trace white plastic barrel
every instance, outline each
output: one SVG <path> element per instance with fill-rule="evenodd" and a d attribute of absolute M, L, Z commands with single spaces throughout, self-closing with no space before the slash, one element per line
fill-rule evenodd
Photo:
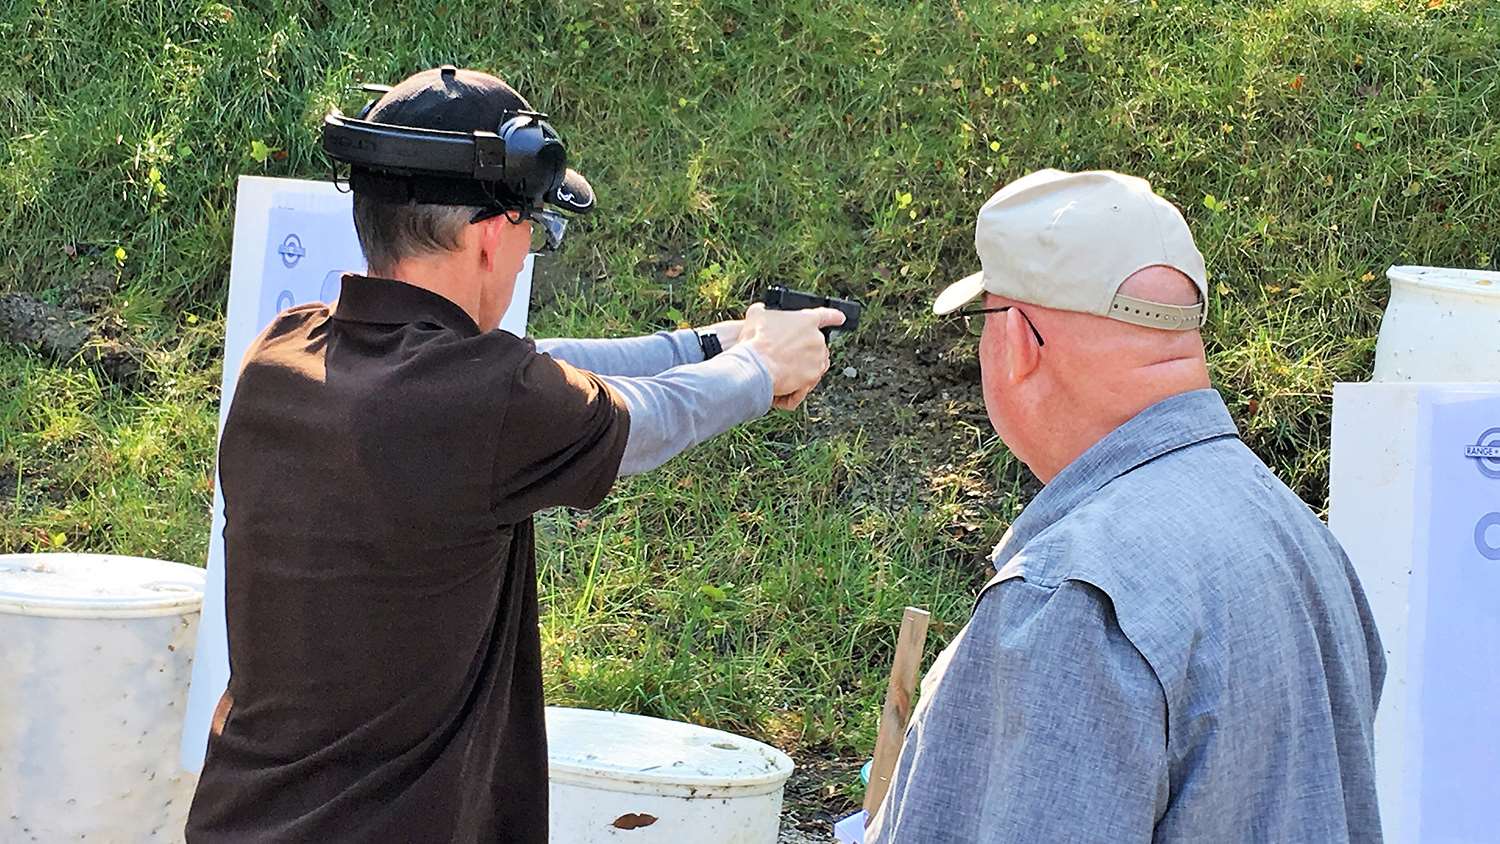
<path fill-rule="evenodd" d="M 554 844 L 596 844 L 601 841 L 640 844 L 771 844 L 777 840 L 784 785 L 794 768 L 790 757 L 770 746 L 726 732 L 688 724 L 628 714 L 553 707 L 546 712 L 550 776 L 550 841 Z"/>
<path fill-rule="evenodd" d="M 128 556 L 59 554 L 0 555 L 0 842 L 133 842 L 180 841 L 196 777 L 179 769 L 178 747 L 204 578 L 201 568 Z"/>
<path fill-rule="evenodd" d="M 1413 266 L 1393 266 L 1386 272 L 1391 284 L 1391 295 L 1378 336 L 1373 381 L 1438 382 L 1491 382 L 1500 380 L 1500 272 Z"/>

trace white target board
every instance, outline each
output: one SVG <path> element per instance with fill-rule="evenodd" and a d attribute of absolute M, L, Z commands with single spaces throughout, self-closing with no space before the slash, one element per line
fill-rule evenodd
<path fill-rule="evenodd" d="M 256 336 L 285 308 L 316 301 L 331 303 L 337 298 L 341 272 L 361 272 L 366 268 L 353 226 L 351 196 L 330 182 L 243 176 L 238 181 L 227 314 L 219 426 L 220 433 L 231 404 L 243 356 Z M 197 772 L 203 766 L 212 714 L 228 682 L 229 668 L 224 609 L 223 500 L 216 482 L 205 590 L 182 739 L 181 759 L 184 769 Z M 501 329 L 524 337 L 532 274 L 532 259 L 528 257 L 518 277 L 511 306 L 502 319 Z"/>
<path fill-rule="evenodd" d="M 1500 818 L 1493 796 L 1500 777 L 1500 720 L 1493 715 L 1500 696 L 1500 384 L 1369 383 L 1335 385 L 1331 470 L 1330 525 L 1360 575 L 1386 651 L 1388 671 L 1375 726 L 1376 775 L 1385 840 L 1393 843 L 1490 841 Z"/>

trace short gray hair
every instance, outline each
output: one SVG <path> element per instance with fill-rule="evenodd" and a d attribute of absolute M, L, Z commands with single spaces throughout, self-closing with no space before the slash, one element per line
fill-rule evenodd
<path fill-rule="evenodd" d="M 398 263 L 408 258 L 459 249 L 463 229 L 469 224 L 476 210 L 469 207 L 433 204 L 396 204 L 373 198 L 356 191 L 353 200 L 353 215 L 356 232 L 370 272 L 376 274 L 387 272 Z"/>

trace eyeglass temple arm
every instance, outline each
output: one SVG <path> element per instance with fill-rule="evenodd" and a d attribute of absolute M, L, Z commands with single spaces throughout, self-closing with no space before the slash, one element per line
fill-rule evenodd
<path fill-rule="evenodd" d="M 961 309 L 953 314 L 957 317 L 968 317 L 999 313 L 1015 310 L 1023 317 L 1040 347 L 1045 345 L 1045 341 L 1026 313 L 1013 305 L 991 308 L 971 308 Z"/>

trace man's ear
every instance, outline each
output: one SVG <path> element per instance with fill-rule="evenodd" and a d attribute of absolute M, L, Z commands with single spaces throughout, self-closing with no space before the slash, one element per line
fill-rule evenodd
<path fill-rule="evenodd" d="M 1007 366 L 1006 375 L 1008 384 L 1013 386 L 1023 381 L 1038 368 L 1040 360 L 1039 349 L 1034 332 L 1020 310 L 1013 307 L 1004 314 L 1006 321 L 1004 340 Z"/>
<path fill-rule="evenodd" d="M 502 227 L 507 222 L 503 214 L 495 217 L 491 217 L 469 227 L 474 233 L 478 247 L 478 257 L 481 269 L 488 272 L 493 270 L 499 253 L 503 234 Z"/>

